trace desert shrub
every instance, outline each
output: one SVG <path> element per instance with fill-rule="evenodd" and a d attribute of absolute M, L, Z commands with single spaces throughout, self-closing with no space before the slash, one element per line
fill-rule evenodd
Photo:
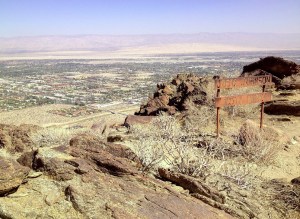
<path fill-rule="evenodd" d="M 204 140 L 199 143 L 199 147 L 200 147 L 206 150 L 209 154 L 211 156 L 214 158 L 222 160 L 226 160 L 225 159 L 234 157 L 237 155 L 233 147 L 231 142 L 229 142 L 222 138 L 209 138 Z"/>
<path fill-rule="evenodd" d="M 226 161 L 228 162 L 223 162 L 220 166 L 217 172 L 220 175 L 227 180 L 228 180 L 234 183 L 243 189 L 247 189 L 252 186 L 252 184 L 255 179 L 254 172 L 257 167 L 255 164 L 248 163 L 244 163 L 233 161 Z"/>
<path fill-rule="evenodd" d="M 143 141 L 144 140 L 138 140 L 138 142 L 133 146 L 133 150 L 137 156 L 140 160 L 142 164 L 141 170 L 144 172 L 145 171 L 149 171 L 157 168 L 158 165 L 164 160 L 165 156 L 164 151 L 162 147 L 162 144 L 158 143 L 155 139 L 151 138 L 148 138 Z"/>
<path fill-rule="evenodd" d="M 229 116 L 232 118 L 237 116 L 243 118 L 254 118 L 258 115 L 260 111 L 259 104 L 247 104 L 249 105 L 237 106 L 230 106 L 224 107 L 224 110 L 228 112 Z"/>
<path fill-rule="evenodd" d="M 56 128 L 46 128 L 42 129 L 31 135 L 31 138 L 34 144 L 35 145 L 39 147 L 45 147 L 59 145 L 64 144 L 68 144 L 74 133 L 74 131 L 69 129 L 54 127 Z"/>
<path fill-rule="evenodd" d="M 175 157 L 175 159 L 170 162 L 171 165 L 174 171 L 191 176 L 196 177 L 201 177 L 205 179 L 208 176 L 212 173 L 213 166 L 211 157 L 207 154 L 207 151 L 203 150 L 202 151 L 188 150 L 192 148 L 190 146 L 189 149 L 185 150 L 181 150 L 186 152 L 180 154 L 180 155 Z"/>
<path fill-rule="evenodd" d="M 215 125 L 216 117 L 215 108 L 211 106 L 207 106 L 203 105 L 204 106 L 198 106 L 190 102 L 187 103 L 189 109 L 187 113 L 187 115 L 184 122 L 184 129 L 185 127 L 187 133 L 190 134 L 205 135 L 210 134 L 215 132 Z"/>
<path fill-rule="evenodd" d="M 133 150 L 140 159 L 142 163 L 143 167 L 141 168 L 143 171 L 147 171 L 157 169 L 167 157 L 167 152 L 171 150 L 169 148 L 166 144 L 173 140 L 179 133 L 180 135 L 180 131 L 179 125 L 174 117 L 169 116 L 165 115 L 161 115 L 154 119 L 153 119 L 151 123 L 147 125 L 135 125 L 130 128 L 130 132 L 135 140 L 133 146 Z"/>
<path fill-rule="evenodd" d="M 258 129 L 260 128 L 253 126 L 249 125 L 247 126 L 243 126 L 240 130 L 240 132 L 235 141 L 237 145 L 238 153 L 249 161 L 252 162 L 268 165 L 272 164 L 276 160 L 276 156 L 278 153 L 280 149 L 280 143 L 276 141 L 272 141 L 266 138 L 268 137 L 264 135 L 265 134 Z"/>
<path fill-rule="evenodd" d="M 195 139 L 190 135 L 187 132 L 180 124 L 175 117 L 164 115 L 160 115 L 151 122 L 150 124 L 141 126 L 137 125 L 132 127 L 130 131 L 135 139 L 133 146 L 133 151 L 135 152 L 142 162 L 143 166 L 142 170 L 155 170 L 159 167 L 168 167 L 178 172 L 194 176 L 205 176 L 211 166 L 209 158 L 206 153 L 194 147 Z"/>

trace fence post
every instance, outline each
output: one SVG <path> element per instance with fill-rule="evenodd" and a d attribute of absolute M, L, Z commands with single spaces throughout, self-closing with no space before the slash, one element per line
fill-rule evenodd
<path fill-rule="evenodd" d="M 216 117 L 217 121 L 217 137 L 219 137 L 220 129 L 220 107 L 217 107 L 217 119 Z M 217 99 L 220 95 L 220 90 L 218 87 L 217 92 L 216 98 L 217 96 Z"/>
<path fill-rule="evenodd" d="M 260 128 L 261 130 L 263 126 L 263 122 L 264 110 L 264 100 L 262 100 L 261 104 L 261 108 L 260 123 Z M 262 87 L 262 91 L 264 94 L 265 90 L 265 85 L 263 85 Z"/>

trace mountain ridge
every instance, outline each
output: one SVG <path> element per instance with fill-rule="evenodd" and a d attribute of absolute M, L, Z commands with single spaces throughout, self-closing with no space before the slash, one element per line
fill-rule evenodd
<path fill-rule="evenodd" d="M 220 51 L 223 51 L 222 46 L 232 47 L 231 51 L 264 50 L 300 50 L 300 33 L 285 34 L 261 33 L 199 33 L 195 34 L 168 34 L 134 35 L 77 35 L 63 36 L 65 35 L 41 36 L 11 37 L 0 37 L 0 54 L 18 53 L 45 52 L 70 51 L 89 51 L 112 52 L 141 48 L 163 47 L 177 45 L 204 45 L 212 45 L 216 46 L 220 45 Z M 228 47 L 226 51 L 231 50 Z M 235 49 L 236 46 L 240 49 Z"/>

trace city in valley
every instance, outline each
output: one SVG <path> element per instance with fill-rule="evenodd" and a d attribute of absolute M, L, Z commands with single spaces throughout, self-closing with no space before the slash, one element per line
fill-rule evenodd
<path fill-rule="evenodd" d="M 238 76 L 241 72 L 243 66 L 255 61 L 264 56 L 264 52 L 222 52 L 216 53 L 182 54 L 164 55 L 153 57 L 149 56 L 132 58 L 92 59 L 50 59 L 14 60 L 4 60 L 0 61 L 0 112 L 10 111 L 48 104 L 65 104 L 73 106 L 67 110 L 61 109 L 52 110 L 51 113 L 72 117 L 91 114 L 101 111 L 101 108 L 106 106 L 123 104 L 128 105 L 139 105 L 147 100 L 149 96 L 156 88 L 156 84 L 166 82 L 179 73 L 193 73 L 202 76 L 211 75 L 209 76 L 220 75 L 226 77 Z M 300 51 L 281 51 L 280 54 L 286 58 L 299 63 L 300 57 Z M 278 53 L 270 52 L 275 55 Z"/>

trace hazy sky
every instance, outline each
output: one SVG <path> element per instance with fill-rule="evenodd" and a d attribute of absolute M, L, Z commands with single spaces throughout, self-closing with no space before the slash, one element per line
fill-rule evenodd
<path fill-rule="evenodd" d="M 290 33 L 300 33 L 300 0 L 189 0 L 0 0 L 0 37 L 21 36 L 52 35 L 97 34 L 142 34 L 220 32 Z"/>

